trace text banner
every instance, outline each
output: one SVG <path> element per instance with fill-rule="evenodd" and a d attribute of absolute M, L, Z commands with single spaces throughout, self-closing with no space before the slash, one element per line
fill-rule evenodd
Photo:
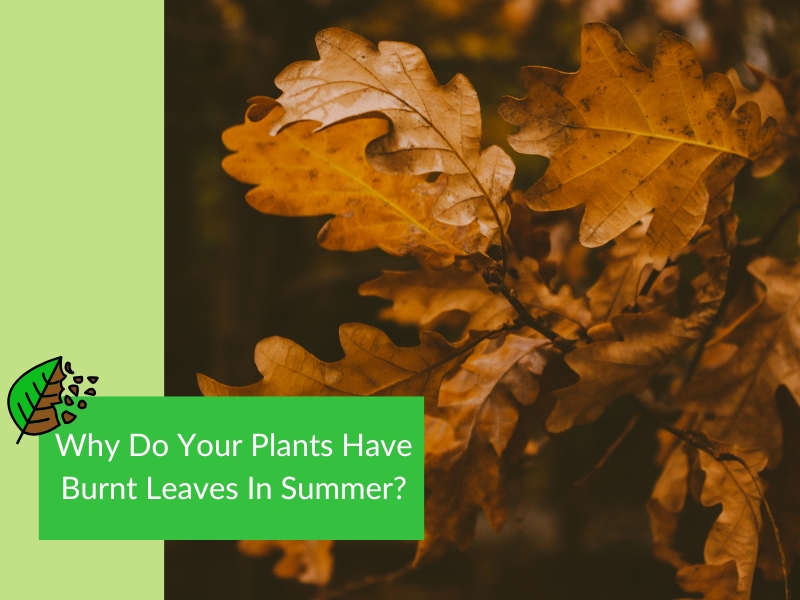
<path fill-rule="evenodd" d="M 44 540 L 91 539 L 369 539 L 418 540 L 424 536 L 424 435 L 423 398 L 415 397 L 85 397 L 86 404 L 76 420 L 40 437 L 39 537 Z"/>

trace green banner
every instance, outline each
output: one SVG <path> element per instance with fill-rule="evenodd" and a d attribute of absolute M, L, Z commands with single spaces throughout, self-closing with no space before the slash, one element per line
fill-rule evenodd
<path fill-rule="evenodd" d="M 39 482 L 39 535 L 41 540 L 113 539 L 128 540 L 165 539 L 327 539 L 416 540 L 423 538 L 424 508 L 424 443 L 423 398 L 417 397 L 98 397 L 83 399 L 86 407 L 75 421 L 40 437 Z"/>

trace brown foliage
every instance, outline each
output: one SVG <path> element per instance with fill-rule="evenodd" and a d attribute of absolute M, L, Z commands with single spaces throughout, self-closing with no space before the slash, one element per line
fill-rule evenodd
<path fill-rule="evenodd" d="M 507 518 L 502 476 L 545 429 L 553 435 L 597 418 L 617 397 L 630 396 L 664 428 L 658 461 L 664 468 L 648 503 L 656 556 L 676 566 L 680 586 L 707 599 L 749 598 L 757 562 L 771 579 L 785 575 L 772 528 L 764 526 L 765 488 L 790 556 L 799 550 L 797 443 L 783 433 L 796 430 L 800 380 L 800 265 L 760 255 L 767 244 L 739 244 L 735 234 L 738 220 L 731 208 L 733 178 L 749 160 L 758 176 L 774 171 L 797 149 L 797 77 L 775 81 L 755 71 L 760 87 L 748 92 L 734 75 L 703 75 L 694 49 L 686 40 L 668 32 L 661 35 L 653 69 L 646 68 L 625 48 L 618 33 L 602 23 L 583 27 L 581 70 L 569 74 L 538 66 L 522 69 L 528 96 L 503 99 L 500 114 L 521 129 L 509 139 L 515 150 L 550 157 L 548 171 L 524 196 L 534 212 L 587 205 L 580 227 L 571 213 L 543 222 L 509 192 L 515 164 L 498 146 L 480 150 L 481 120 L 477 94 L 463 75 L 439 85 L 419 48 L 395 41 L 374 45 L 351 32 L 329 28 L 316 37 L 321 60 L 291 64 L 277 77 L 280 99 L 254 98 L 244 123 L 227 130 L 222 139 L 234 153 L 223 161 L 227 173 L 254 186 L 246 200 L 265 213 L 295 216 L 334 214 L 317 237 L 324 248 L 355 251 L 378 247 L 394 255 L 412 254 L 422 263 L 417 271 L 387 273 L 361 286 L 359 292 L 391 301 L 380 316 L 421 329 L 419 346 L 399 348 L 381 330 L 353 323 L 339 328 L 345 358 L 335 363 L 324 363 L 290 340 L 271 336 L 257 345 L 254 359 L 263 379 L 251 386 L 229 387 L 200 374 L 199 387 L 207 395 L 420 395 L 425 397 L 425 538 L 418 546 L 415 565 L 433 559 L 452 544 L 463 548 L 472 539 L 479 510 L 497 531 Z M 263 555 L 278 547 L 286 552 L 275 573 L 322 585 L 330 578 L 330 542 L 241 542 L 243 552 Z M 703 565 L 688 564 L 674 538 L 689 493 L 701 506 L 722 508 L 707 536 Z M 575 297 L 569 284 L 589 276 L 577 238 L 586 246 L 608 245 L 600 255 L 604 267 L 585 294 Z M 442 324 L 458 332 L 454 344 L 432 330 Z M 690 281 L 683 263 L 699 264 Z M 781 414 L 775 394 L 785 400 Z"/>
<path fill-rule="evenodd" d="M 687 243 L 703 223 L 709 199 L 724 191 L 747 160 L 758 157 L 775 132 L 776 122 L 770 118 L 762 127 L 759 106 L 751 101 L 732 114 L 737 99 L 730 81 L 722 74 L 712 74 L 705 82 L 696 52 L 686 40 L 668 32 L 661 34 L 653 70 L 648 69 L 626 49 L 618 33 L 603 23 L 584 26 L 581 42 L 583 62 L 580 70 L 572 75 L 543 67 L 523 68 L 522 76 L 529 93 L 523 100 L 505 98 L 500 108 L 501 116 L 521 129 L 508 140 L 517 151 L 544 155 L 552 160 L 547 172 L 526 194 L 527 203 L 536 210 L 558 210 L 584 203 L 587 207 L 581 227 L 581 243 L 595 247 L 612 240 L 655 208 L 648 232 L 648 247 L 654 257 L 669 256 Z"/>

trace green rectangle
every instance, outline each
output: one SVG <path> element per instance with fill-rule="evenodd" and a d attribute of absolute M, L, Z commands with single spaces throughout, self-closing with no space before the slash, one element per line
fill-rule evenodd
<path fill-rule="evenodd" d="M 88 405 L 74 422 L 41 437 L 39 480 L 39 532 L 42 540 L 117 539 L 324 539 L 417 540 L 423 538 L 424 509 L 424 445 L 423 398 L 417 397 L 107 397 L 86 399 Z M 349 444 L 362 444 L 349 446 L 344 456 L 345 434 Z"/>

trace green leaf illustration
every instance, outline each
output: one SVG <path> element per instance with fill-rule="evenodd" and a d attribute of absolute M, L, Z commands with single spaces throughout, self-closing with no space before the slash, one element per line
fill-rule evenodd
<path fill-rule="evenodd" d="M 57 411 L 53 406 L 62 403 L 61 394 L 63 390 L 62 381 L 66 378 L 61 368 L 62 357 L 56 357 L 35 366 L 21 375 L 12 386 L 8 395 L 8 408 L 12 418 L 21 432 L 17 442 L 18 445 L 24 435 L 39 435 L 51 431 L 60 425 Z"/>

